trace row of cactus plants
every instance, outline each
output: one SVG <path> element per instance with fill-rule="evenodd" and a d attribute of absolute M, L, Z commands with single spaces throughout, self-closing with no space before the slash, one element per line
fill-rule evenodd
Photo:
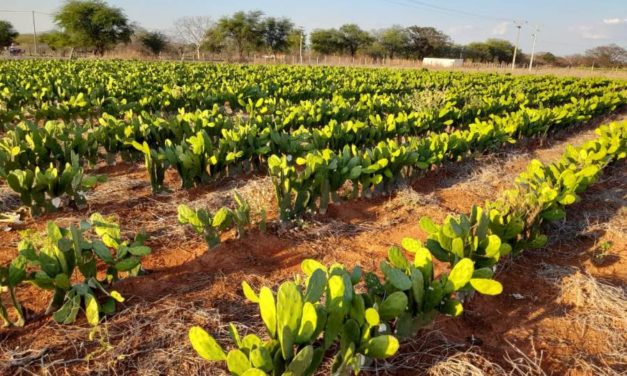
<path fill-rule="evenodd" d="M 383 144 L 398 144 L 398 140 L 402 140 L 401 145 L 408 148 L 425 146 L 417 135 L 423 135 L 432 128 L 441 131 L 449 121 L 445 119 L 447 112 L 441 109 L 436 122 L 441 127 L 433 127 L 423 120 L 401 113 L 384 118 L 372 115 L 367 122 L 349 120 L 341 123 L 333 120 L 323 127 L 310 129 L 302 127 L 292 131 L 281 130 L 263 123 L 259 115 L 231 129 L 222 129 L 217 136 L 211 136 L 203 129 L 178 141 L 169 139 L 153 142 L 145 141 L 141 145 L 136 141 L 130 141 L 136 149 L 143 152 L 147 160 L 147 167 L 154 189 L 163 189 L 164 172 L 169 168 L 175 168 L 179 174 L 185 188 L 205 183 L 215 177 L 229 176 L 262 168 L 270 155 L 283 155 L 294 159 L 318 155 L 327 150 L 338 153 L 350 146 L 375 149 Z M 546 124 L 581 120 L 610 111 L 626 101 L 622 92 L 609 92 L 604 95 L 589 98 L 575 99 L 570 103 L 547 109 L 533 109 L 523 108 L 511 113 L 492 115 L 484 121 L 478 120 L 465 125 L 451 134 L 444 132 L 425 137 L 451 140 L 453 152 L 462 154 L 469 150 L 483 151 L 509 140 L 509 136 L 524 136 L 546 132 Z M 510 129 L 505 125 L 512 122 L 519 124 L 521 129 Z M 440 155 L 427 149 L 425 159 Z M 259 104 L 250 103 L 253 112 Z M 455 144 L 461 139 L 461 145 Z"/>
<path fill-rule="evenodd" d="M 199 327 L 190 328 L 189 337 L 193 347 L 202 358 L 212 361 L 226 361 L 227 367 L 233 375 L 311 375 L 316 371 L 330 350 L 335 353 L 332 369 L 334 374 L 356 373 L 375 359 L 384 359 L 395 354 L 399 347 L 399 339 L 414 335 L 418 330 L 430 324 L 439 312 L 456 317 L 463 311 L 461 296 L 475 291 L 491 295 L 498 294 L 502 289 L 501 284 L 491 278 L 491 270 L 475 270 L 471 259 L 460 260 L 449 273 L 435 278 L 430 251 L 422 247 L 416 247 L 413 261 L 408 260 L 399 248 L 390 248 L 389 260 L 382 263 L 383 281 L 373 273 L 363 274 L 359 267 L 349 270 L 341 264 L 334 264 L 328 268 L 311 259 L 303 261 L 301 267 L 306 277 L 282 283 L 275 295 L 268 287 L 262 287 L 257 294 L 245 281 L 242 287 L 248 300 L 258 305 L 261 318 L 267 330 L 267 341 L 254 334 L 249 334 L 241 339 L 235 325 L 231 324 L 229 332 L 236 347 L 226 353 L 206 331 Z"/>
<path fill-rule="evenodd" d="M 104 147 L 106 161 L 113 162 L 118 154 L 131 161 L 137 160 L 139 151 L 144 156 L 152 187 L 155 192 L 164 190 L 165 170 L 175 168 L 181 177 L 183 189 L 206 183 L 217 177 L 236 174 L 240 172 L 263 169 L 266 158 L 272 154 L 303 156 L 325 148 L 337 151 L 350 144 L 362 147 L 374 145 L 379 141 L 419 134 L 451 124 L 453 118 L 465 118 L 451 102 L 428 117 L 413 112 L 392 114 L 382 118 L 379 114 L 382 98 L 374 96 L 358 106 L 372 110 L 366 122 L 349 120 L 340 123 L 334 119 L 321 128 L 291 130 L 289 124 L 303 116 L 296 116 L 299 107 L 308 108 L 308 103 L 295 106 L 288 114 L 281 109 L 287 104 L 274 105 L 276 114 L 266 115 L 268 106 L 273 106 L 274 98 L 261 99 L 254 103 L 250 100 L 244 104 L 249 114 L 235 122 L 216 105 L 213 109 L 188 113 L 184 111 L 170 118 L 162 118 L 146 113 L 135 115 L 131 112 L 122 120 L 104 114 L 97 126 L 66 124 L 49 120 L 43 127 L 27 122 L 14 126 L 0 142 L 0 175 L 12 181 L 10 187 L 18 192 L 24 204 L 33 208 L 34 213 L 55 210 L 59 201 L 55 195 L 61 195 L 68 205 L 79 206 L 84 203 L 84 191 L 93 187 L 96 178 L 84 177 L 83 167 L 87 164 L 93 165 L 101 159 L 100 150 Z M 599 88 L 584 87 L 582 97 L 597 98 Z M 338 100 L 331 100 L 331 104 L 337 102 L 342 106 L 352 106 Z M 501 114 L 499 118 L 508 118 L 512 115 Z M 323 108 L 331 105 L 325 103 L 317 105 Z M 612 95 L 623 97 L 619 90 Z M 65 173 L 65 179 L 54 178 Z M 68 178 L 73 184 L 63 184 Z"/>
<path fill-rule="evenodd" d="M 117 114 L 127 111 L 174 112 L 181 108 L 208 108 L 228 102 L 233 109 L 243 109 L 247 101 L 278 97 L 290 101 L 297 101 L 338 96 L 353 98 L 368 94 L 406 94 L 421 90 L 450 90 L 462 93 L 490 88 L 490 97 L 506 96 L 510 93 L 522 92 L 536 102 L 553 104 L 544 93 L 557 88 L 557 98 L 573 95 L 581 90 L 607 89 L 622 83 L 600 78 L 577 79 L 558 77 L 509 77 L 484 74 L 469 74 L 445 72 L 402 71 L 394 70 L 376 71 L 363 69 L 330 67 L 281 67 L 224 65 L 220 66 L 205 65 L 189 66 L 180 63 L 112 62 L 72 62 L 68 65 L 52 61 L 39 61 L 19 62 L 3 61 L 0 78 L 0 120 L 7 121 L 24 118 L 47 119 L 94 118 L 104 113 Z"/>
<path fill-rule="evenodd" d="M 297 275 L 294 280 L 282 283 L 275 294 L 266 286 L 257 293 L 245 282 L 241 283 L 244 295 L 252 303 L 258 304 L 260 315 L 268 333 L 265 340 L 253 333 L 241 338 L 235 325 L 231 323 L 229 332 L 235 346 L 227 353 L 204 329 L 196 326 L 190 329 L 189 338 L 193 348 L 204 359 L 216 362 L 225 361 L 228 371 L 237 376 L 278 375 L 312 376 L 327 355 L 333 354 L 332 374 L 337 375 L 355 374 L 375 360 L 393 356 L 399 349 L 399 340 L 415 335 L 417 331 L 433 322 L 438 313 L 458 317 L 463 311 L 463 302 L 477 292 L 487 295 L 499 295 L 504 287 L 493 278 L 499 259 L 528 248 L 545 246 L 547 238 L 539 232 L 543 223 L 562 219 L 565 206 L 573 204 L 608 164 L 627 156 L 627 121 L 601 126 L 596 131 L 598 137 L 577 148 L 569 146 L 560 160 L 548 165 L 535 161 L 516 179 L 516 187 L 483 207 L 473 206 L 470 215 L 448 216 L 441 225 L 426 217 L 420 219 L 420 226 L 429 234 L 426 243 L 410 238 L 402 239 L 403 250 L 393 246 L 388 252 L 388 259 L 380 264 L 379 272 L 383 275 L 383 283 L 375 273 L 363 273 L 358 265 L 351 270 L 338 263 L 327 268 L 314 260 L 305 260 L 300 266 L 306 278 Z M 450 265 L 450 271 L 435 278 L 433 257 Z M 413 259 L 407 259 L 407 253 L 413 254 Z"/>
<path fill-rule="evenodd" d="M 308 211 L 325 213 L 330 202 L 339 200 L 339 194 L 349 182 L 353 189 L 350 198 L 356 198 L 359 193 L 367 197 L 374 192 L 388 191 L 405 179 L 409 179 L 421 171 L 449 160 L 457 160 L 469 154 L 490 151 L 506 143 L 513 143 L 518 138 L 544 134 L 557 127 L 571 125 L 591 118 L 596 115 L 611 111 L 624 103 L 625 97 L 621 94 L 609 93 L 601 97 L 578 100 L 574 99 L 567 105 L 544 109 L 525 109 L 502 116 L 494 116 L 488 121 L 478 121 L 470 125 L 469 129 L 429 135 L 417 138 L 409 137 L 400 143 L 395 140 L 387 140 L 374 147 L 361 149 L 354 145 L 345 147 L 339 151 L 327 149 L 315 150 L 297 158 L 287 155 L 271 155 L 268 160 L 268 168 L 274 184 L 282 220 L 290 220 Z"/>
<path fill-rule="evenodd" d="M 42 289 L 53 291 L 53 296 L 46 311 L 57 322 L 67 324 L 74 322 L 79 312 L 83 310 L 90 325 L 96 326 L 103 315 L 115 313 L 116 303 L 125 301 L 122 295 L 111 288 L 113 283 L 127 276 L 136 276 L 142 273 L 141 258 L 151 253 L 150 248 L 144 245 L 146 238 L 145 233 L 139 233 L 132 239 L 124 239 L 121 234 L 119 225 L 111 218 L 94 213 L 90 218 L 68 228 L 61 227 L 52 222 L 48 222 L 45 236 L 31 231 L 24 232 L 18 247 L 18 255 L 7 267 L 0 267 L 0 292 L 7 289 L 18 320 L 11 320 L 7 309 L 0 300 L 0 316 L 5 326 L 23 326 L 25 319 L 22 308 L 16 296 L 16 289 L 25 282 Z M 99 265 L 105 268 L 104 275 L 98 276 Z"/>

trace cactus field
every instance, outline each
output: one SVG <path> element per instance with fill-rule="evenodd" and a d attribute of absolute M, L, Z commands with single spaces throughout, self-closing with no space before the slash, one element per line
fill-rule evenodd
<path fill-rule="evenodd" d="M 93 60 L 75 61 L 15 60 L 0 64 L 0 375 L 324 375 L 619 375 L 627 372 L 627 106 L 627 80 L 394 69 Z"/>

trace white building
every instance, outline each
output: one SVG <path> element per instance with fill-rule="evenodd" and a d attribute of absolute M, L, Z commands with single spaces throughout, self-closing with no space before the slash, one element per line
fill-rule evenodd
<path fill-rule="evenodd" d="M 459 67 L 463 65 L 463 59 L 436 58 L 423 58 L 422 62 L 424 66 L 445 67 Z"/>

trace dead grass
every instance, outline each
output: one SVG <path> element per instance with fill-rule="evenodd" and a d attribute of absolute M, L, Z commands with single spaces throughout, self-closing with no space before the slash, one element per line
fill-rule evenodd
<path fill-rule="evenodd" d="M 142 375 L 162 375 L 195 374 L 225 375 L 223 371 L 216 369 L 196 355 L 186 337 L 191 323 L 218 331 L 222 326 L 221 315 L 215 310 L 205 308 L 198 302 L 171 299 L 166 297 L 156 302 L 148 303 L 140 302 L 118 313 L 111 319 L 103 322 L 95 332 L 89 327 L 58 325 L 51 322 L 39 329 L 48 333 L 48 340 L 45 346 L 26 349 L 16 349 L 0 348 L 0 374 L 26 375 L 35 374 L 47 375 L 68 374 L 118 374 L 122 369 L 124 374 L 135 372 Z M 64 357 L 58 357 L 59 353 L 64 353 Z"/>
<path fill-rule="evenodd" d="M 617 375 L 627 371 L 627 288 L 623 286 L 615 286 L 583 273 L 578 268 L 549 265 L 545 264 L 538 274 L 553 284 L 558 292 L 556 302 L 563 305 L 567 308 L 564 318 L 564 325 L 574 329 L 583 341 L 584 346 L 578 346 L 575 359 L 575 365 L 576 369 L 594 374 L 607 375 Z M 585 346 L 586 338 L 600 337 L 604 347 L 603 351 L 592 354 L 587 351 Z"/>
<path fill-rule="evenodd" d="M 578 272 L 562 279 L 559 302 L 573 307 L 566 318 L 576 325 L 574 326 L 580 331 L 580 335 L 585 338 L 591 330 L 600 334 L 605 338 L 606 352 L 596 359 L 592 358 L 588 360 L 586 354 L 582 354 L 578 361 L 591 367 L 603 368 L 610 374 L 614 371 L 618 372 L 618 368 L 627 367 L 627 288 L 615 286 L 600 281 L 593 277 Z M 598 362 L 599 364 L 590 363 L 588 362 Z"/>
<path fill-rule="evenodd" d="M 508 341 L 510 349 L 505 351 L 506 354 L 503 361 L 503 365 L 497 364 L 479 353 L 477 348 L 473 348 L 444 357 L 426 370 L 426 374 L 430 376 L 547 376 L 541 366 L 543 357 L 543 353 L 536 351 L 532 344 L 531 352 L 527 354 Z"/>

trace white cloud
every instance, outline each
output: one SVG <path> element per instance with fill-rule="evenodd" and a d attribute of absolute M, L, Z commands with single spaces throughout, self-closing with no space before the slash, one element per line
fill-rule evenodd
<path fill-rule="evenodd" d="M 607 19 L 604 19 L 603 22 L 605 24 L 610 25 L 627 24 L 627 18 L 622 18 L 624 19 L 618 18 L 611 18 Z"/>
<path fill-rule="evenodd" d="M 585 25 L 581 25 L 576 28 L 576 30 L 581 38 L 585 39 L 596 40 L 608 39 L 608 35 L 590 26 Z"/>
<path fill-rule="evenodd" d="M 464 25 L 457 25 L 449 28 L 448 30 L 449 34 L 455 35 L 458 34 L 463 34 L 466 32 L 476 30 L 477 28 L 476 26 L 468 24 Z"/>
<path fill-rule="evenodd" d="M 492 32 L 495 35 L 503 35 L 507 33 L 508 27 L 511 24 L 508 22 L 501 22 L 495 26 Z"/>

